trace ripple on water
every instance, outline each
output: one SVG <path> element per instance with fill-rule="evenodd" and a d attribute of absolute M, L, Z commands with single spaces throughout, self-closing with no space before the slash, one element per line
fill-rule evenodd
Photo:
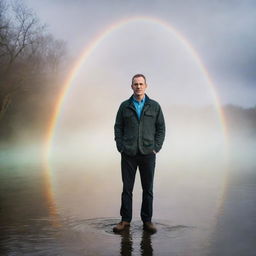
<path fill-rule="evenodd" d="M 51 220 L 43 219 L 31 220 L 31 224 L 21 227 L 11 228 L 5 238 L 5 247 L 6 255 L 31 255 L 35 256 L 42 255 L 48 256 L 53 255 L 64 255 L 62 256 L 78 255 L 152 255 L 153 251 L 169 252 L 170 242 L 174 245 L 186 240 L 189 232 L 193 227 L 182 225 L 173 225 L 166 221 L 157 220 L 155 223 L 159 232 L 155 234 L 151 235 L 143 230 L 142 222 L 139 220 L 132 221 L 130 228 L 124 232 L 117 234 L 113 233 L 113 228 L 120 220 L 115 218 L 78 219 L 76 217 L 59 220 L 59 226 L 53 226 Z M 158 248 L 159 244 L 163 247 Z M 178 248 L 174 246 L 173 248 Z"/>
<path fill-rule="evenodd" d="M 121 219 L 113 218 L 96 218 L 94 219 L 90 219 L 80 220 L 75 222 L 69 223 L 70 227 L 74 229 L 75 230 L 82 232 L 88 232 L 88 230 L 94 230 L 94 232 L 99 232 L 103 234 L 104 233 L 110 235 L 117 235 L 113 233 L 113 228 L 120 220 Z M 157 234 L 158 238 L 174 237 L 180 235 L 186 231 L 191 229 L 195 227 L 183 225 L 173 225 L 166 221 L 165 221 L 158 220 L 154 222 L 156 226 L 158 231 Z M 141 236 L 141 232 L 143 232 L 143 226 L 141 221 L 139 220 L 135 220 L 134 222 L 133 220 L 129 229 L 131 234 L 134 236 Z"/>

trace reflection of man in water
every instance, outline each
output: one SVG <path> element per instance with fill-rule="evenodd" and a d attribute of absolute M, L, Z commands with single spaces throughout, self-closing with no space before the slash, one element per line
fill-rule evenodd
<path fill-rule="evenodd" d="M 120 233 L 121 235 L 121 242 L 120 255 L 123 256 L 132 256 L 132 252 L 136 250 L 138 251 L 138 248 L 136 248 L 136 244 L 135 245 L 135 249 L 133 246 L 133 238 L 131 234 L 131 230 L 129 229 L 125 229 L 124 231 Z M 153 256 L 153 249 L 151 239 L 151 234 L 143 230 L 140 245 L 140 250 L 141 256 Z"/>
<path fill-rule="evenodd" d="M 144 229 L 145 229 L 151 232 L 156 232 L 156 228 L 151 221 L 152 216 L 153 196 L 153 183 L 156 153 L 161 150 L 165 135 L 165 124 L 163 114 L 160 105 L 155 101 L 149 98 L 145 93 L 147 87 L 145 75 L 137 74 L 132 79 L 132 83 L 131 87 L 133 91 L 133 95 L 121 104 L 117 113 L 114 129 L 115 131 L 115 138 L 118 151 L 121 153 L 121 166 L 123 186 L 122 199 L 120 213 L 123 220 L 113 228 L 114 232 L 123 231 L 125 227 L 129 226 L 132 218 L 132 195 L 137 167 L 139 168 L 143 193 L 143 197 L 141 209 L 141 218 L 144 224 Z"/>

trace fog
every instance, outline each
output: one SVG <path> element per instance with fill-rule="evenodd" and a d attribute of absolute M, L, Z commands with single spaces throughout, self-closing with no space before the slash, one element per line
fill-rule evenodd
<path fill-rule="evenodd" d="M 0 93 L 1 104 L 0 113 L 0 162 L 1 166 L 0 189 L 1 208 L 0 219 L 4 231 L 1 235 L 6 250 L 11 253 L 43 253 L 50 256 L 54 247 L 57 255 L 81 255 L 82 250 L 86 255 L 114 255 L 112 250 L 118 248 L 119 238 L 112 235 L 112 227 L 120 218 L 119 213 L 122 188 L 120 164 L 121 157 L 117 151 L 114 139 L 114 125 L 116 113 L 121 103 L 132 95 L 131 78 L 135 73 L 143 73 L 147 79 L 147 95 L 161 104 L 166 124 L 166 137 L 162 149 L 157 155 L 154 185 L 154 220 L 159 228 L 159 234 L 151 239 L 158 255 L 169 255 L 170 251 L 182 255 L 239 255 L 246 250 L 248 255 L 254 251 L 255 223 L 255 165 L 256 142 L 255 73 L 255 36 L 252 32 L 255 24 L 253 3 L 249 1 L 230 3 L 195 1 L 150 1 L 128 2 L 111 0 L 111 4 L 107 5 L 102 1 L 92 3 L 81 1 L 26 1 L 29 6 L 36 10 L 42 19 L 50 22 L 52 35 L 38 22 L 32 23 L 29 47 L 13 60 L 14 53 L 19 53 L 19 43 L 9 51 L 4 45 L 13 46 L 20 23 L 16 19 L 12 26 L 2 26 L 11 33 L 3 33 L 6 44 L 1 44 Z M 140 178 L 138 171 L 134 190 L 133 215 L 134 224 L 130 235 L 134 237 L 135 249 L 139 237 L 144 241 L 140 222 L 141 192 Z M 105 29 L 125 18 L 130 18 L 136 15 L 142 17 L 123 24 L 100 37 Z M 29 9 L 17 9 L 23 11 L 28 22 L 37 16 Z M 75 65 L 90 45 L 92 47 L 79 67 L 74 71 Z M 14 11 L 1 16 L 0 25 L 5 23 Z M 63 99 L 61 95 L 73 71 L 73 75 Z M 9 9 L 0 0 L 1 14 Z M 121 248 L 127 245 L 125 235 L 121 240 Z M 68 44 L 58 40 L 54 36 L 65 40 Z M 58 101 L 61 106 L 55 114 Z M 99 237 L 100 245 L 94 245 Z"/>

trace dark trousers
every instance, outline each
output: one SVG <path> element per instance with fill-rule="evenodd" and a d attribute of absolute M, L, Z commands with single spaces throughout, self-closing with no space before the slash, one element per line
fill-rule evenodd
<path fill-rule="evenodd" d="M 132 204 L 133 190 L 135 178 L 137 167 L 139 167 L 139 170 L 141 179 L 141 183 L 143 192 L 141 210 L 141 218 L 143 222 L 151 221 L 153 210 L 153 182 L 155 166 L 155 162 L 156 156 L 154 153 L 146 155 L 137 154 L 136 156 L 130 156 L 122 153 L 121 163 L 122 177 L 123 184 L 122 199 L 120 213 L 122 217 L 122 221 L 126 221 L 130 222 L 132 218 Z"/>

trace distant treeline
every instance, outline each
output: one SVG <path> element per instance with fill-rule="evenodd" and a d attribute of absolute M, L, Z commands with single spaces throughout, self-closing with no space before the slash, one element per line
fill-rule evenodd
<path fill-rule="evenodd" d="M 245 108 L 240 106 L 232 105 L 226 105 L 224 108 L 225 116 L 227 123 L 230 135 L 232 136 L 241 135 L 248 137 L 254 137 L 255 139 L 256 133 L 256 106 L 251 108 Z"/>
<path fill-rule="evenodd" d="M 2 140 L 12 134 L 12 130 L 17 129 L 25 124 L 29 125 L 37 123 L 37 127 L 43 127 L 39 124 L 45 122 L 50 111 L 52 102 L 51 97 L 58 89 L 61 79 L 60 72 L 66 57 L 66 51 L 65 42 L 55 39 L 54 36 L 47 32 L 47 27 L 42 24 L 34 12 L 24 5 L 22 1 L 14 1 L 0 0 L 0 135 Z"/>

